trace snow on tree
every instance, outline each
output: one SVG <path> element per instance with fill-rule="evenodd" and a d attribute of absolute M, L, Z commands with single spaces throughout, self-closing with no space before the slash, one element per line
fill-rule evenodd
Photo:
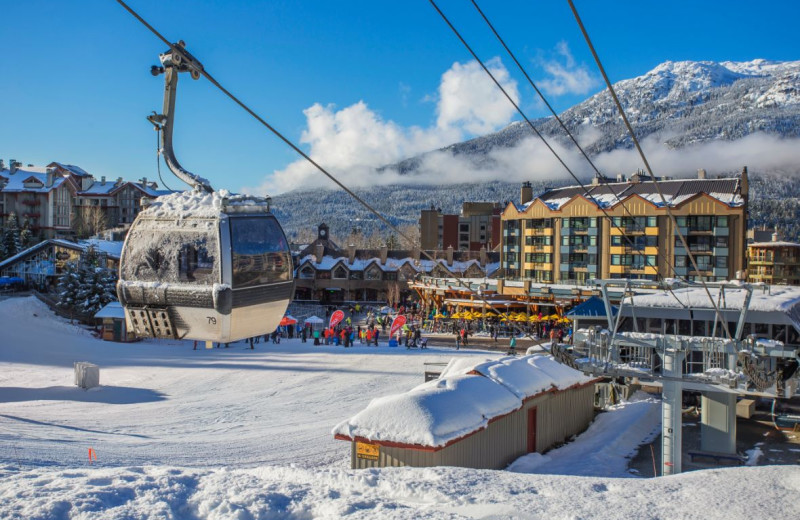
<path fill-rule="evenodd" d="M 3 231 L 2 241 L 5 258 L 13 256 L 19 253 L 22 249 L 20 238 L 20 231 L 16 214 L 12 212 L 9 215 Z"/>
<path fill-rule="evenodd" d="M 19 235 L 20 239 L 21 249 L 19 250 L 24 250 L 33 245 L 33 234 L 30 228 L 30 224 L 27 218 L 26 218 L 23 223 L 22 229 Z"/>
<path fill-rule="evenodd" d="M 71 262 L 65 265 L 65 269 L 59 280 L 57 288 L 59 297 L 57 306 L 66 309 L 74 309 L 77 301 L 77 297 L 81 284 L 81 275 L 77 266 Z"/>
<path fill-rule="evenodd" d="M 64 273 L 60 278 L 58 287 L 59 293 L 58 307 L 70 309 L 78 313 L 91 316 L 108 303 L 117 299 L 115 290 L 116 280 L 116 271 L 104 267 L 101 257 L 94 247 L 90 246 L 82 255 L 78 266 L 68 264 Z"/>

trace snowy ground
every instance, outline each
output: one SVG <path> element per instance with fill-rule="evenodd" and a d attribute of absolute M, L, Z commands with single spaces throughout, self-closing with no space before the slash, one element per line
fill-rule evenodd
<path fill-rule="evenodd" d="M 127 345 L 104 342 L 54 316 L 34 298 L 0 300 L 0 518 L 170 518 L 183 519 L 216 518 L 255 519 L 290 518 L 745 518 L 800 517 L 800 469 L 796 466 L 741 468 L 696 472 L 663 479 L 628 479 L 627 460 L 638 444 L 650 439 L 659 426 L 659 403 L 644 398 L 600 415 L 587 433 L 560 449 L 519 459 L 508 472 L 453 468 L 350 471 L 348 444 L 331 438 L 331 427 L 363 409 L 372 397 L 404 391 L 422 382 L 423 362 L 445 362 L 455 355 L 487 358 L 487 352 L 430 349 L 426 351 L 367 347 L 315 347 L 292 340 L 248 350 L 241 344 L 225 349 L 192 351 L 192 343 L 141 342 Z M 100 365 L 102 387 L 86 392 L 72 386 L 72 362 L 89 361 Z M 95 450 L 98 462 L 88 466 L 88 448 Z"/>

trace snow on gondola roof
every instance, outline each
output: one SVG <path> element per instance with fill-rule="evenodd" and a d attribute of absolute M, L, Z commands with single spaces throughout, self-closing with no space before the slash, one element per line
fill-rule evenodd
<path fill-rule="evenodd" d="M 267 201 L 249 196 L 232 194 L 226 190 L 221 190 L 210 193 L 199 191 L 189 190 L 160 196 L 152 201 L 148 207 L 142 210 L 141 215 L 145 216 L 163 218 L 213 218 L 219 215 L 223 210 L 223 205 L 234 206 L 256 205 L 268 207 Z"/>

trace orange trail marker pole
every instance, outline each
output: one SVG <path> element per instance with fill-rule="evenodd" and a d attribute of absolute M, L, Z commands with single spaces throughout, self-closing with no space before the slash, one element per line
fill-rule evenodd
<path fill-rule="evenodd" d="M 89 447 L 88 449 L 88 453 L 89 463 L 92 464 L 94 458 L 94 461 L 97 461 L 97 458 L 95 450 L 93 448 Z"/>

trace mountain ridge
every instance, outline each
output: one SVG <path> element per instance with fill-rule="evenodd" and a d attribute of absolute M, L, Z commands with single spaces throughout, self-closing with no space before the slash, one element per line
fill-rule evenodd
<path fill-rule="evenodd" d="M 615 88 L 640 141 L 651 140 L 670 150 L 689 150 L 696 146 L 732 142 L 757 134 L 780 140 L 800 138 L 800 61 L 776 61 L 757 59 L 745 62 L 667 61 L 638 77 L 617 81 Z M 377 171 L 393 170 L 401 174 L 405 183 L 356 189 L 358 194 L 375 205 L 393 224 L 415 225 L 420 211 L 433 205 L 447 213 L 457 213 L 461 202 L 469 200 L 507 201 L 518 198 L 519 182 L 484 181 L 455 184 L 427 185 L 422 183 L 436 174 L 427 169 L 428 158 L 443 154 L 483 171 L 500 172 L 508 165 L 497 161 L 503 153 L 521 145 L 534 135 L 526 122 L 513 122 L 501 130 L 384 166 Z M 604 174 L 630 173 L 615 163 L 613 155 L 634 147 L 608 92 L 605 89 L 561 113 L 560 117 L 593 160 L 606 157 Z M 342 192 L 333 195 L 319 189 L 312 193 L 296 190 L 273 197 L 276 210 L 291 235 L 323 222 L 329 223 L 333 236 L 345 237 L 356 223 L 363 230 L 381 230 L 381 224 L 368 224 L 372 217 Z M 800 196 L 800 183 L 792 175 L 800 172 L 800 153 L 796 153 L 786 168 L 762 168 L 759 164 L 740 164 L 728 167 L 727 173 L 735 174 L 745 165 L 753 172 L 753 223 L 783 223 L 787 238 L 796 238 L 794 222 L 800 214 L 782 195 Z M 537 129 L 550 141 L 566 148 L 572 145 L 556 120 L 551 117 L 533 120 Z M 534 184 L 534 191 L 576 183 L 561 176 L 545 175 L 549 180 L 528 179 Z M 759 178 L 782 180 L 783 192 L 774 192 L 766 181 L 760 186 Z M 781 217 L 761 214 L 775 205 L 764 200 L 782 202 Z M 677 176 L 692 176 L 698 167 L 713 170 L 709 165 L 692 163 L 693 167 L 680 170 Z M 579 173 L 581 181 L 588 182 L 591 176 L 587 165 Z M 658 174 L 664 162 L 654 165 Z M 508 181 L 509 175 L 497 175 Z"/>

